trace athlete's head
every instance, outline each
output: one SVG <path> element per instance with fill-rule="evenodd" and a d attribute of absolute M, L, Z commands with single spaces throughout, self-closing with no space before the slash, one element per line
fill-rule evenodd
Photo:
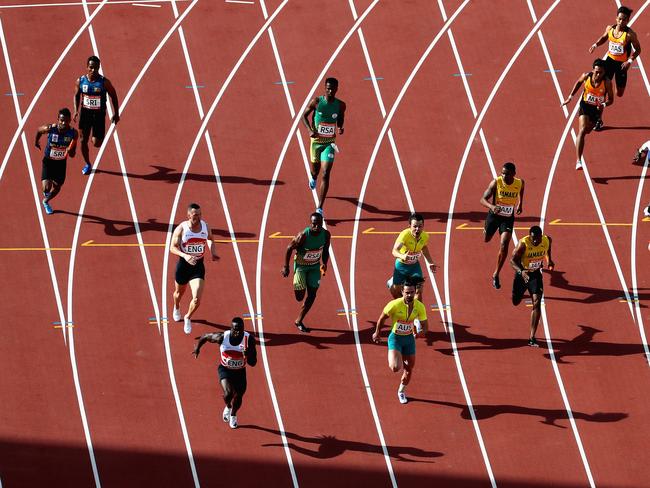
<path fill-rule="evenodd" d="M 532 226 L 529 231 L 529 234 L 534 245 L 539 245 L 542 239 L 542 231 L 541 227 L 537 226 Z"/>
<path fill-rule="evenodd" d="M 57 126 L 59 130 L 66 130 L 70 127 L 71 113 L 68 108 L 61 108 L 58 113 Z"/>
<path fill-rule="evenodd" d="M 516 168 L 514 163 L 510 162 L 507 162 L 503 165 L 501 174 L 506 181 L 510 184 L 513 180 L 515 176 L 516 172 Z"/>
<path fill-rule="evenodd" d="M 87 73 L 90 78 L 93 78 L 97 76 L 99 72 L 100 66 L 100 61 L 98 57 L 93 55 L 94 56 L 90 56 L 87 60 Z"/>
<path fill-rule="evenodd" d="M 402 294 L 404 302 L 408 304 L 412 303 L 415 297 L 417 289 L 417 285 L 412 279 L 408 279 L 403 283 L 402 290 Z"/>
<path fill-rule="evenodd" d="M 336 78 L 330 77 L 325 80 L 325 89 L 326 95 L 328 99 L 334 98 L 336 93 L 338 89 L 338 81 Z"/>
<path fill-rule="evenodd" d="M 321 214 L 317 212 L 315 212 L 310 215 L 310 228 L 312 232 L 317 233 L 322 229 L 323 223 L 323 218 Z"/>
<path fill-rule="evenodd" d="M 201 210 L 200 206 L 196 203 L 190 203 L 188 206 L 187 211 L 187 215 L 192 224 L 195 225 L 199 223 L 201 218 Z"/>
<path fill-rule="evenodd" d="M 409 216 L 409 225 L 410 231 L 413 237 L 419 238 L 424 227 L 424 219 L 422 215 L 418 213 L 411 213 Z"/>
<path fill-rule="evenodd" d="M 592 65 L 593 71 L 592 79 L 597 83 L 601 81 L 605 75 L 606 71 L 606 64 L 604 60 L 600 58 L 596 58 Z"/>
<path fill-rule="evenodd" d="M 231 336 L 235 338 L 236 338 L 243 334 L 244 330 L 244 322 L 242 318 L 238 317 L 234 317 L 231 322 Z"/>
<path fill-rule="evenodd" d="M 630 19 L 633 10 L 625 6 L 618 7 L 616 22 L 619 28 L 626 28 Z"/>

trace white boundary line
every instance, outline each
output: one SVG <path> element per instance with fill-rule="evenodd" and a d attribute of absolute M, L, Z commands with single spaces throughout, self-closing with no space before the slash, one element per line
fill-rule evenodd
<path fill-rule="evenodd" d="M 77 6 L 83 5 L 84 1 L 79 1 L 77 2 L 42 3 L 40 4 L 19 4 L 0 6 L 0 10 L 5 9 L 34 8 Z M 174 0 L 138 0 L 135 4 L 133 0 L 113 0 L 105 2 L 110 5 L 123 4 L 130 4 L 134 5 L 152 3 L 154 4 L 167 3 L 174 1 Z M 99 1 L 92 1 L 88 2 L 84 2 L 88 5 L 98 5 L 104 3 Z M 152 7 L 161 5 L 145 5 Z M 177 1 L 190 1 L 188 0 L 175 0 Z"/>
<path fill-rule="evenodd" d="M 88 178 L 80 206 L 74 232 L 69 266 L 68 281 L 68 322 L 73 322 L 73 296 L 74 268 L 81 224 L 83 218 L 83 214 L 96 171 L 105 150 L 115 128 L 115 124 L 111 124 L 94 162 L 92 171 Z M 150 66 L 164 45 L 187 15 L 191 12 L 198 0 L 194 0 L 172 26 L 147 61 L 129 90 L 121 105 L 121 113 L 122 115 L 132 95 Z M 193 465 L 193 460 L 186 428 L 171 365 L 168 363 L 171 383 L 175 396 L 182 431 L 191 465 Z M 71 355 L 74 355 L 73 333 L 69 333 Z M 90 17 L 96 14 L 98 7 Z"/>
<path fill-rule="evenodd" d="M 0 166 L 0 181 L 8 161 L 19 136 L 23 130 L 26 122 L 43 91 L 55 72 L 74 44 L 91 22 L 106 4 L 108 0 L 103 0 L 90 17 L 79 29 L 62 52 L 59 57 L 43 80 L 35 95 L 19 123 L 13 136 Z M 15 88 L 12 93 L 16 93 Z"/>
<path fill-rule="evenodd" d="M 186 175 L 201 138 L 207 130 L 207 125 L 219 102 L 241 65 L 257 42 L 289 0 L 284 0 L 273 13 L 259 30 L 242 54 L 223 83 L 218 93 L 208 111 L 202 119 L 202 123 L 196 136 L 183 169 L 171 210 L 163 260 L 162 287 L 162 304 L 163 310 L 167 310 L 167 272 L 169 261 L 169 250 L 171 242 L 171 234 L 173 230 L 174 221 Z M 284 446 L 293 483 L 297 488 L 298 484 L 281 415 L 270 372 L 263 336 L 260 324 L 260 347 L 263 359 L 265 373 L 273 406 Z M 165 336 L 166 350 L 170 348 L 169 344 L 168 327 L 164 326 L 163 330 Z M 208 148 L 211 159 L 215 156 L 209 143 Z M 216 159 L 213 159 L 213 170 L 217 173 Z M 256 314 L 251 313 L 251 318 L 255 327 Z M 168 361 L 171 368 L 171 357 L 168 355 Z M 225 194 L 221 200 L 225 205 Z M 242 272 L 241 276 L 245 283 L 245 277 Z M 229 229 L 232 233 L 232 227 L 230 222 Z M 245 293 L 248 288 L 246 284 Z"/>
<path fill-rule="evenodd" d="M 41 208 L 40 195 L 35 178 L 28 144 L 24 131 L 21 131 L 21 138 L 28 170 L 38 218 L 45 247 L 58 310 L 65 340 L 66 323 L 63 313 L 63 307 L 49 244 L 49 240 L 46 229 Z M 101 486 L 89 427 L 78 374 L 72 338 L 68 344 L 75 389 L 81 419 L 95 484 L 98 488 Z M 14 106 L 19 125 L 21 121 L 21 113 L 12 70 L 2 23 L 0 17 L 0 36 L 8 74 L 13 95 Z"/>

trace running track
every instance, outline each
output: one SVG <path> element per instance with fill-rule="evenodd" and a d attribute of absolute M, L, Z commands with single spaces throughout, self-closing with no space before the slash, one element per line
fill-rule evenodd
<path fill-rule="evenodd" d="M 587 137 L 585 173 L 574 171 L 573 118 L 558 106 L 579 73 L 591 66 L 587 48 L 614 17 L 614 1 L 342 1 L 330 2 L 326 12 L 315 2 L 281 1 L 230 3 L 213 0 L 57 5 L 19 8 L 4 0 L 0 9 L 3 36 L 0 195 L 5 231 L 0 239 L 0 272 L 6 282 L 4 335 L 0 345 L 0 486 L 370 486 L 477 486 L 647 487 L 647 411 L 650 404 L 647 347 L 650 253 L 646 252 L 650 226 L 638 209 L 650 201 L 644 169 L 629 162 L 635 147 L 647 140 L 649 88 L 636 62 L 625 93 L 604 116 L 610 129 Z M 313 334 L 300 336 L 292 325 L 297 307 L 280 269 L 288 238 L 305 225 L 315 202 L 306 185 L 304 132 L 296 138 L 296 120 L 309 97 L 321 92 L 324 75 L 337 77 L 349 111 L 325 211 L 335 257 L 308 321 Z M 498 244 L 482 245 L 480 195 L 504 160 L 513 160 L 528 185 L 517 237 L 540 220 L 554 240 L 555 271 L 546 274 L 544 317 L 537 336 L 546 340 L 538 351 L 525 347 L 530 308 L 509 305 L 510 272 L 505 270 L 501 292 L 488 285 Z M 432 333 L 418 344 L 418 361 L 407 407 L 396 402 L 397 377 L 386 369 L 386 348 L 370 343 L 371 328 L 388 296 L 384 283 L 392 269 L 391 246 L 411 207 L 424 214 L 439 272 L 425 292 Z M 72 101 L 72 85 L 92 51 L 98 54 L 123 103 L 122 120 L 97 156 L 93 178 L 80 175 L 80 157 L 70 160 L 66 185 L 46 217 L 40 204 L 40 155 L 32 145 L 34 131 Z M 198 201 L 217 238 L 220 262 L 208 263 L 206 292 L 191 338 L 168 322 L 174 263 L 165 251 L 171 224 L 182 220 L 189 201 Z M 236 432 L 219 420 L 222 404 L 214 369 L 216 348 L 206 347 L 198 361 L 191 356 L 194 335 L 224 329 L 232 316 L 246 314 L 263 342 L 258 366 L 249 370 L 249 388 Z M 645 47 L 650 19 L 643 0 L 626 3 L 640 14 L 633 25 Z M 98 7 L 91 30 L 81 27 Z"/>

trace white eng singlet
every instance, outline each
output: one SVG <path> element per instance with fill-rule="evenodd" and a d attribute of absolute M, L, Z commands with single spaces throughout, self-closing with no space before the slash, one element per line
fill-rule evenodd
<path fill-rule="evenodd" d="M 197 258 L 202 258 L 206 250 L 208 233 L 207 224 L 201 219 L 201 228 L 199 232 L 193 232 L 190 227 L 189 223 L 186 221 L 181 224 L 183 230 L 181 234 L 181 242 L 180 246 L 182 251 Z"/>
<path fill-rule="evenodd" d="M 220 347 L 221 365 L 229 369 L 243 369 L 246 365 L 246 357 L 245 353 L 247 349 L 249 333 L 244 331 L 244 336 L 240 344 L 236 345 L 232 345 L 230 342 L 230 331 L 225 331 L 222 343 Z"/>

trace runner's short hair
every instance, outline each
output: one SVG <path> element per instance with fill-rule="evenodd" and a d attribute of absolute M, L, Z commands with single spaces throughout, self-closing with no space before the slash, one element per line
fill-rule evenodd
<path fill-rule="evenodd" d="M 61 108 L 58 113 L 60 115 L 62 115 L 67 118 L 71 118 L 71 111 L 67 108 Z"/>
<path fill-rule="evenodd" d="M 310 214 L 310 221 L 311 219 L 311 218 L 315 217 L 319 218 L 322 223 L 323 219 L 323 215 L 317 212 L 314 212 Z"/>
<path fill-rule="evenodd" d="M 542 230 L 540 226 L 532 226 L 530 229 L 529 233 L 535 236 L 539 236 L 542 235 Z"/>
<path fill-rule="evenodd" d="M 601 68 L 606 69 L 606 64 L 605 60 L 601 59 L 602 58 L 598 58 L 594 60 L 592 67 L 594 68 L 599 67 L 603 67 Z"/>
<path fill-rule="evenodd" d="M 338 81 L 337 79 L 332 77 L 328 77 L 325 81 L 325 85 L 329 83 L 336 87 L 338 87 L 339 82 Z"/>
<path fill-rule="evenodd" d="M 416 276 L 411 276 L 404 281 L 403 286 L 407 286 L 418 287 L 425 281 L 424 278 L 423 278 Z"/>
<path fill-rule="evenodd" d="M 410 214 L 408 220 L 409 226 L 413 220 L 418 221 L 424 222 L 424 217 L 419 213 L 414 212 Z"/>
<path fill-rule="evenodd" d="M 188 212 L 192 210 L 199 210 L 200 208 L 199 204 L 195 203 L 190 203 L 188 206 Z"/>
<path fill-rule="evenodd" d="M 98 65 L 99 65 L 101 64 L 100 60 L 97 56 L 93 55 L 89 57 L 88 56 L 87 63 L 88 64 L 92 61 L 93 61 Z"/>
<path fill-rule="evenodd" d="M 516 168 L 514 163 L 510 162 L 506 162 L 503 166 L 505 168 L 509 171 L 516 173 Z"/>
<path fill-rule="evenodd" d="M 242 327 L 243 329 L 244 325 L 244 322 L 242 318 L 240 317 L 234 317 L 231 322 L 232 322 L 232 325 L 238 325 Z"/>
<path fill-rule="evenodd" d="M 631 15 L 633 11 L 633 10 L 625 6 L 618 7 L 617 14 L 623 14 L 627 16 L 629 18 Z"/>

